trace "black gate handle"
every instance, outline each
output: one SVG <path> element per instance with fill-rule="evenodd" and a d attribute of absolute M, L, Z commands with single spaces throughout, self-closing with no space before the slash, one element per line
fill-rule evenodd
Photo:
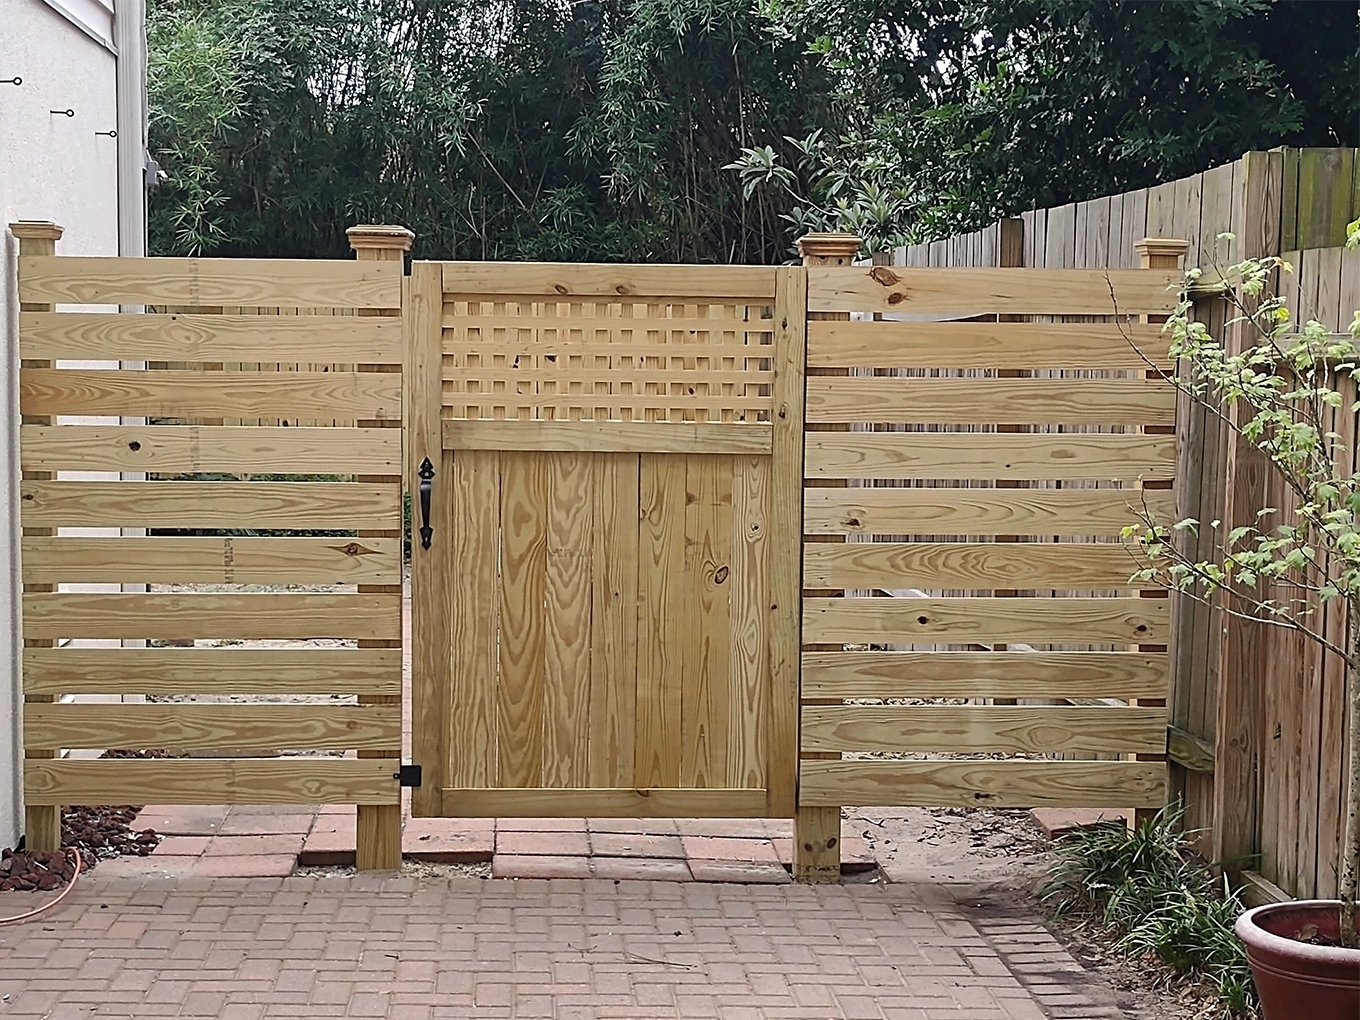
<path fill-rule="evenodd" d="M 420 479 L 419 488 L 419 497 L 422 519 L 422 525 L 419 530 L 421 546 L 424 550 L 430 548 L 433 529 L 430 524 L 430 511 L 432 488 L 432 481 L 435 473 L 433 465 L 427 456 L 422 462 L 418 470 L 418 475 Z"/>

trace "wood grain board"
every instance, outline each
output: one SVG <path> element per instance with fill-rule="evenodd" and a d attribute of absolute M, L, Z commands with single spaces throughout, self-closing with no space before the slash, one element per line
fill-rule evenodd
<path fill-rule="evenodd" d="M 1122 652 L 919 651 L 915 652 L 862 651 L 807 651 L 803 653 L 802 694 L 805 698 L 1016 698 L 1128 699 L 1165 697 L 1168 684 L 1168 663 L 1166 653 Z"/>
<path fill-rule="evenodd" d="M 401 263 L 306 260 L 209 259 L 191 258 L 121 258 L 55 256 L 20 258 L 19 291 L 20 301 L 96 305 L 263 306 L 274 308 L 400 308 Z"/>
<path fill-rule="evenodd" d="M 62 804 L 95 805 L 122 802 L 134 790 L 138 798 L 161 804 L 300 804 L 400 804 L 401 792 L 395 777 L 399 759 L 342 759 L 309 757 L 265 759 L 194 759 L 173 761 L 124 759 L 27 761 L 24 780 L 25 798 L 29 804 Z"/>
<path fill-rule="evenodd" d="M 841 544 L 808 544 L 804 550 L 804 585 L 814 588 L 953 589 L 967 590 L 1026 589 L 1096 590 L 1135 588 L 1129 578 L 1147 562 L 1137 549 L 1118 543 L 959 543 L 858 543 Z"/>
<path fill-rule="evenodd" d="M 178 473 L 212 472 L 331 475 L 338 474 L 399 474 L 401 459 L 401 435 L 398 429 L 357 428 L 100 425 L 39 426 L 27 425 L 20 427 L 20 450 L 23 467 L 38 470 L 79 470 Z"/>
<path fill-rule="evenodd" d="M 1035 480 L 1048 479 L 1102 481 L 1168 479 L 1175 475 L 1176 437 L 1159 435 L 963 433 L 922 432 L 863 433 L 809 432 L 806 437 L 806 473 L 810 478 Z"/>
<path fill-rule="evenodd" d="M 25 479 L 21 484 L 20 507 L 22 523 L 35 526 L 181 528 L 188 522 L 202 529 L 391 529 L 401 527 L 401 485 L 373 483 L 321 482 L 118 481 L 114 482 L 34 481 Z"/>
<path fill-rule="evenodd" d="M 800 802 L 812 805 L 999 807 L 1160 807 L 1165 803 L 1166 765 L 1158 762 L 986 760 L 972 761 L 809 761 L 801 762 Z"/>
<path fill-rule="evenodd" d="M 1169 340 L 1162 335 L 1162 326 L 1130 322 L 1100 323 L 1047 323 L 847 321 L 809 321 L 808 326 L 808 367 L 933 368 L 972 368 L 1017 369 L 1042 368 L 1118 370 L 1167 369 Z"/>
<path fill-rule="evenodd" d="M 20 316 L 20 350 L 22 359 L 110 360 L 168 362 L 347 364 L 401 362 L 401 324 L 400 319 L 350 316 L 205 314 L 184 313 L 135 315 L 112 313 L 22 312 Z"/>
<path fill-rule="evenodd" d="M 1175 309 L 1183 279 L 1180 271 L 1108 270 L 997 269 L 954 268 L 943 270 L 878 266 L 870 267 L 808 267 L 808 310 L 817 311 L 904 313 L 962 317 L 990 314 L 1037 315 L 1096 315 L 1168 313 Z"/>
<path fill-rule="evenodd" d="M 805 598 L 803 643 L 855 643 L 966 642 L 1093 643 L 1164 643 L 1169 622 L 1169 602 L 1165 599 L 1115 598 L 1024 598 L 962 597 L 954 598 Z"/>
<path fill-rule="evenodd" d="M 1001 379 L 860 376 L 834 377 L 819 376 L 807 379 L 807 422 L 830 422 L 941 424 L 988 424 L 1000 421 L 1019 424 L 1054 424 L 1169 425 L 1175 422 L 1176 390 L 1168 381 L 1137 379 Z"/>
<path fill-rule="evenodd" d="M 442 423 L 444 448 L 449 449 L 560 452 L 715 454 L 770 454 L 772 429 L 768 424 L 752 423 L 635 422 L 446 420 Z"/>
<path fill-rule="evenodd" d="M 133 749 L 164 747 L 183 750 L 224 748 L 269 753 L 277 750 L 386 748 L 401 741 L 401 706 L 160 704 L 72 704 L 30 705 L 24 716 L 24 738 L 26 746 L 56 748 Z M 164 767 L 174 769 L 178 763 L 173 761 Z"/>
<path fill-rule="evenodd" d="M 932 534 L 1039 536 L 1118 536 L 1124 526 L 1137 525 L 1145 511 L 1155 519 L 1173 523 L 1176 507 L 1174 491 L 1167 489 L 1011 489 L 886 487 L 882 488 L 807 488 L 804 493 L 804 529 L 807 534 L 849 534 L 874 535 Z"/>
<path fill-rule="evenodd" d="M 131 594 L 62 592 L 26 594 L 23 601 L 25 635 L 33 637 L 60 638 L 196 639 L 201 638 L 246 639 L 354 638 L 401 639 L 401 595 L 301 594 Z"/>
<path fill-rule="evenodd" d="M 98 648 L 66 648 L 25 648 L 23 655 L 23 682 L 25 693 L 48 694 L 351 694 L 401 695 L 401 649 Z"/>
<path fill-rule="evenodd" d="M 110 538 L 24 537 L 22 544 L 23 578 L 46 583 L 74 582 L 87 583 L 299 584 L 373 583 L 401 584 L 401 540 L 396 538 L 306 538 L 195 537 L 181 538 L 137 537 Z"/>
<path fill-rule="evenodd" d="M 19 386 L 21 411 L 25 414 L 142 416 L 180 418 L 195 417 L 339 419 L 400 419 L 401 376 L 390 373 L 321 372 L 131 371 L 61 369 L 21 369 Z"/>
<path fill-rule="evenodd" d="M 804 751 L 831 751 L 1054 754 L 1059 752 L 1160 753 L 1166 750 L 1166 712 L 1158 708 L 855 705 L 803 705 L 800 733 Z"/>
<path fill-rule="evenodd" d="M 774 298 L 774 269 L 765 267 L 724 265 L 637 265 L 476 261 L 442 263 L 444 295 L 469 295 L 479 300 L 513 300 L 515 296 L 530 297 L 538 301 L 567 303 L 585 298 L 628 302 L 637 299 L 661 299 L 668 302 L 692 303 L 697 299 L 748 299 L 754 303 Z"/>

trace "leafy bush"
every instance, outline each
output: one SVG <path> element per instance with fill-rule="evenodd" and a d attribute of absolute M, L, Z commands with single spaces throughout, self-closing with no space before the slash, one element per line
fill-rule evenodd
<path fill-rule="evenodd" d="M 1131 830 L 1120 823 L 1081 829 L 1058 840 L 1058 861 L 1040 891 L 1040 897 L 1061 912 L 1087 912 L 1113 927 L 1120 936 L 1114 947 L 1157 957 L 1177 975 L 1201 978 L 1217 993 L 1227 1016 L 1248 1017 L 1255 1016 L 1255 994 L 1242 945 L 1233 934 L 1233 923 L 1243 907 L 1235 894 L 1219 883 L 1182 833 L 1180 810 L 1169 807 Z"/>

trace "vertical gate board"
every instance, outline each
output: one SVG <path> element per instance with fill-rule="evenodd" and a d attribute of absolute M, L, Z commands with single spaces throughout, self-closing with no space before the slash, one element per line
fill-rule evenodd
<path fill-rule="evenodd" d="M 588 756 L 590 691 L 592 653 L 590 639 L 593 508 L 593 455 L 570 453 L 551 458 L 548 471 L 546 597 L 543 770 L 542 785 L 552 787 L 577 787 L 589 784 Z"/>
<path fill-rule="evenodd" d="M 445 729 L 440 731 L 441 742 L 448 733 L 448 784 L 459 787 L 490 785 L 498 781 L 497 759 L 499 720 L 497 697 L 499 670 L 501 498 L 501 454 L 495 451 L 445 452 L 446 482 L 438 492 L 452 508 L 452 531 L 440 547 L 448 550 L 440 566 L 447 580 L 451 633 L 448 689 L 444 694 Z M 415 715 L 415 732 L 424 730 L 425 716 Z"/>
<path fill-rule="evenodd" d="M 681 785 L 698 788 L 719 787 L 726 785 L 729 664 L 728 644 L 732 513 L 732 458 L 694 455 L 686 458 L 685 584 L 692 611 L 689 618 L 692 629 L 683 644 L 686 663 L 681 704 Z"/>
<path fill-rule="evenodd" d="M 597 787 L 633 787 L 637 696 L 639 537 L 639 457 L 635 454 L 601 454 L 594 454 L 592 493 L 594 513 L 591 601 L 591 616 L 589 785 Z"/>
<path fill-rule="evenodd" d="M 639 604 L 642 615 L 639 621 L 637 708 L 637 731 L 635 780 L 640 787 L 680 786 L 681 714 L 688 629 L 682 628 L 688 601 L 685 589 L 684 537 L 687 466 L 684 456 L 643 454 L 640 458 Z"/>
<path fill-rule="evenodd" d="M 766 555 L 768 527 L 765 508 L 769 486 L 769 459 L 737 457 L 733 461 L 733 495 L 730 618 L 729 712 L 726 787 L 765 787 L 768 716 L 769 636 L 766 584 Z"/>
<path fill-rule="evenodd" d="M 543 609 L 546 577 L 547 456 L 537 453 L 502 453 L 501 460 L 500 671 L 498 693 L 498 745 L 499 783 L 513 787 L 537 787 L 543 774 L 544 704 L 546 659 Z"/>

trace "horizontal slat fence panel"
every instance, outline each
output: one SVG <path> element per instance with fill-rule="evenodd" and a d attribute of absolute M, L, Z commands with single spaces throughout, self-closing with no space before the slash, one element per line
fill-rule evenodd
<path fill-rule="evenodd" d="M 400 263 L 231 259 L 52 257 L 21 257 L 19 261 L 19 300 L 28 303 L 206 306 L 255 306 L 298 308 L 399 309 L 402 272 Z"/>
<path fill-rule="evenodd" d="M 349 262 L 21 257 L 19 291 L 29 306 L 21 313 L 21 493 L 25 716 L 26 794 L 29 805 L 125 803 L 342 803 L 394 807 L 401 802 L 395 774 L 402 740 L 402 456 L 403 278 L 401 260 Z M 62 749 L 172 753 L 152 760 L 61 760 Z M 55 311 L 55 304 L 148 306 L 147 311 Z M 373 855 L 360 839 L 361 867 L 372 867 Z"/>
<path fill-rule="evenodd" d="M 65 648 L 26 648 L 23 653 L 23 678 L 25 694 L 212 694 L 281 695 L 315 694 L 400 696 L 401 690 L 401 648 L 360 648 L 249 649 L 237 648 Z"/>
<path fill-rule="evenodd" d="M 401 376 L 388 373 L 296 372 L 92 371 L 60 369 L 23 369 L 20 373 L 20 397 L 31 414 L 179 417 L 390 419 L 400 421 Z"/>
<path fill-rule="evenodd" d="M 1176 514 L 1177 392 L 1165 375 L 1172 367 L 1160 321 L 1179 301 L 1181 274 L 1173 271 L 980 268 L 981 234 L 955 251 L 929 251 L 931 267 L 810 266 L 805 458 L 800 809 L 860 805 L 1144 808 L 1164 803 L 1167 766 L 1137 758 L 1165 754 L 1170 599 L 1132 580 L 1146 561 L 1119 538 L 1145 514 L 1170 523 Z M 993 237 L 993 258 L 1019 262 L 1015 230 Z"/>
<path fill-rule="evenodd" d="M 250 705 L 196 704 L 126 704 L 114 708 L 101 704 L 37 704 L 25 709 L 24 738 L 28 746 L 45 747 L 138 749 L 154 745 L 172 748 L 230 749 L 269 753 L 279 749 L 380 749 L 394 746 L 401 741 L 401 706 L 353 706 L 274 704 Z"/>
<path fill-rule="evenodd" d="M 1097 761 L 870 761 L 862 760 L 820 761 L 808 760 L 801 763 L 800 804 L 811 806 L 927 806 L 1008 808 L 1083 805 L 1118 809 L 1161 807 L 1166 795 L 1166 765 L 1158 762 Z"/>
<path fill-rule="evenodd" d="M 279 427 L 96 425 L 32 426 L 20 427 L 21 466 L 30 470 L 111 470 L 186 473 L 210 472 L 327 475 L 356 473 L 387 474 L 400 472 L 401 436 L 397 429 Z"/>
<path fill-rule="evenodd" d="M 994 314 L 1029 315 L 1095 315 L 1166 314 L 1175 310 L 1183 277 L 1176 271 L 1113 270 L 987 269 L 958 268 L 943 272 L 928 269 L 877 266 L 871 267 L 811 267 L 808 271 L 808 309 L 814 312 L 859 312 L 925 314 L 960 317 Z"/>
<path fill-rule="evenodd" d="M 1082 489 L 874 488 L 806 489 L 804 527 L 808 534 L 898 535 L 912 533 L 1036 536 L 1116 536 L 1143 511 L 1171 525 L 1175 519 L 1175 494 L 1172 490 Z"/>
<path fill-rule="evenodd" d="M 149 803 L 192 804 L 400 804 L 401 792 L 393 776 L 401 762 L 397 759 L 291 759 L 89 760 L 26 761 L 25 766 L 25 801 L 30 804 L 96 804 L 121 803 L 132 793 Z"/>
<path fill-rule="evenodd" d="M 20 312 L 20 356 L 25 359 L 50 360 L 58 359 L 180 362 L 309 363 L 318 362 L 400 364 L 402 336 L 399 318 L 312 315 L 304 316 L 217 315 L 185 313 L 132 315 L 109 313 Z"/>
<path fill-rule="evenodd" d="M 24 538 L 22 547 L 24 580 L 43 583 L 84 582 L 232 584 L 329 584 L 344 583 L 399 584 L 401 580 L 401 539 L 391 538 L 195 538 L 33 538 Z"/>
<path fill-rule="evenodd" d="M 130 482 L 26 481 L 21 482 L 20 511 L 24 526 L 126 526 L 130 527 L 228 529 L 257 528 L 306 530 L 352 528 L 391 530 L 401 528 L 401 488 L 388 484 L 333 482 L 145 481 Z"/>

